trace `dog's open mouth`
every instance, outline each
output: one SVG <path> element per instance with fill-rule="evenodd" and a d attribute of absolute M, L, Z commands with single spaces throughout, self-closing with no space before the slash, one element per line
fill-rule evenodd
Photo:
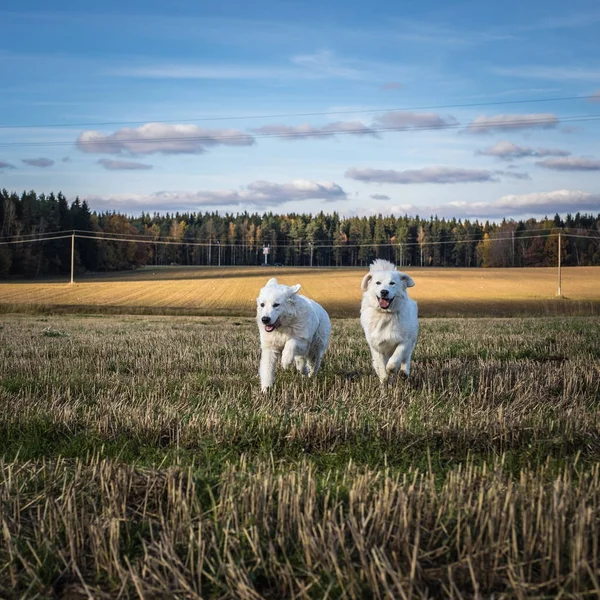
<path fill-rule="evenodd" d="M 279 317 L 274 323 L 265 325 L 265 331 L 270 333 L 280 327 L 280 322 Z"/>
<path fill-rule="evenodd" d="M 379 298 L 378 296 L 378 300 L 380 308 L 385 309 L 389 309 L 392 303 L 394 298 L 388 299 L 390 298 Z"/>

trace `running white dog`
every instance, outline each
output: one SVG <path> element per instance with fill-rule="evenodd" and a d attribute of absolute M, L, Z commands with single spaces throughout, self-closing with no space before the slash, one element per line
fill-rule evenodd
<path fill-rule="evenodd" d="M 260 372 L 261 388 L 263 392 L 273 385 L 276 366 L 279 356 L 283 368 L 287 369 L 294 362 L 298 371 L 310 377 L 317 373 L 329 340 L 331 325 L 328 313 L 317 303 L 297 293 L 302 285 L 287 286 L 280 284 L 272 277 L 261 290 L 257 300 L 257 323 L 260 331 L 261 349 Z"/>
<path fill-rule="evenodd" d="M 403 376 L 408 377 L 410 373 L 410 361 L 418 335 L 418 314 L 417 303 L 408 297 L 406 289 L 415 285 L 413 279 L 405 273 L 397 271 L 395 265 L 388 261 L 377 259 L 371 264 L 369 273 L 363 278 L 361 287 L 363 291 L 360 320 L 370 347 L 374 368 L 382 384 L 387 384 L 392 376 L 400 369 Z"/>

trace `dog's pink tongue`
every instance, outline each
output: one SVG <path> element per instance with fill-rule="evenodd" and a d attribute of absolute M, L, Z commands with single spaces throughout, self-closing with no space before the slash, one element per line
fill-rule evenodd
<path fill-rule="evenodd" d="M 382 298 L 380 298 L 379 301 L 379 306 L 384 309 L 385 309 L 389 308 L 390 304 L 390 300 Z"/>

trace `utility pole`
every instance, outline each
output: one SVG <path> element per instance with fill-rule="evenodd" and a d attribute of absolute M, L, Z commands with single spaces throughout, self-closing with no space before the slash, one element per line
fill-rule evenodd
<path fill-rule="evenodd" d="M 70 283 L 74 285 L 74 263 L 75 241 L 75 233 L 73 232 L 71 238 L 72 236 L 71 243 L 71 276 Z"/>
<path fill-rule="evenodd" d="M 562 286 L 561 265 L 562 260 L 561 253 L 561 243 L 562 233 L 559 232 L 558 235 L 558 297 L 562 296 Z"/>
<path fill-rule="evenodd" d="M 221 264 L 221 244 L 220 240 L 217 240 L 218 248 L 218 265 L 220 268 Z"/>
<path fill-rule="evenodd" d="M 515 234 L 514 230 L 511 231 L 512 243 L 512 265 L 514 268 L 515 264 Z"/>
<path fill-rule="evenodd" d="M 400 266 L 403 266 L 403 246 L 404 245 L 400 244 Z"/>
<path fill-rule="evenodd" d="M 314 266 L 313 265 L 313 243 L 311 242 L 309 242 L 310 246 L 310 267 Z"/>

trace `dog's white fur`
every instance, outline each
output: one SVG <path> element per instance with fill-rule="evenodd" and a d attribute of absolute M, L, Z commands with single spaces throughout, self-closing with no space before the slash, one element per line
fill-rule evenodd
<path fill-rule="evenodd" d="M 331 329 L 330 319 L 325 309 L 317 303 L 298 293 L 302 285 L 289 286 L 280 284 L 272 277 L 261 290 L 257 300 L 257 323 L 259 328 L 261 345 L 260 375 L 261 387 L 263 392 L 273 385 L 277 361 L 281 356 L 281 365 L 285 370 L 294 362 L 298 371 L 310 377 L 318 372 L 324 353 L 328 345 Z M 277 324 L 275 330 L 267 331 L 272 324 Z"/>
<path fill-rule="evenodd" d="M 363 278 L 361 286 L 363 293 L 360 321 L 372 354 L 373 366 L 382 384 L 387 384 L 392 376 L 400 369 L 404 377 L 408 377 L 410 373 L 410 359 L 416 343 L 418 332 L 418 314 L 417 303 L 408 297 L 407 288 L 416 285 L 411 277 L 405 273 L 397 271 L 394 264 L 385 260 L 377 259 L 371 264 L 369 273 Z M 380 307 L 381 290 L 388 290 L 389 309 Z"/>

